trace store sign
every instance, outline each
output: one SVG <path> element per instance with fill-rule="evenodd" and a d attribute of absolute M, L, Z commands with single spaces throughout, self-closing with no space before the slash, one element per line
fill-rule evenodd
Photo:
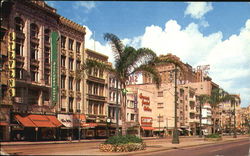
<path fill-rule="evenodd" d="M 143 108 L 144 111 L 148 111 L 150 112 L 153 110 L 149 107 L 150 105 L 150 98 L 147 96 L 143 96 L 141 92 L 139 96 L 142 101 L 141 101 Z"/>
<path fill-rule="evenodd" d="M 73 115 L 62 114 L 58 114 L 58 116 L 57 117 L 60 122 L 66 127 L 73 127 Z"/>
<path fill-rule="evenodd" d="M 141 117 L 141 124 L 152 125 L 152 117 Z"/>
<path fill-rule="evenodd" d="M 57 104 L 58 98 L 58 81 L 57 79 L 58 75 L 57 71 L 58 63 L 58 33 L 56 32 L 52 32 L 51 35 L 51 75 L 52 73 L 51 78 L 51 85 L 52 83 L 51 91 L 51 95 L 52 101 L 51 105 L 54 106 Z"/>
<path fill-rule="evenodd" d="M 16 62 L 15 60 L 16 56 L 15 51 L 16 47 L 15 40 L 16 40 L 16 36 L 15 32 L 11 32 L 9 33 L 9 37 L 8 44 L 9 42 L 8 49 L 8 57 L 9 55 L 8 59 L 9 73 L 9 78 L 8 82 L 9 86 L 9 90 L 8 90 L 10 97 L 14 97 L 16 94 L 15 87 L 16 83 L 15 85 L 16 72 L 15 74 Z"/>

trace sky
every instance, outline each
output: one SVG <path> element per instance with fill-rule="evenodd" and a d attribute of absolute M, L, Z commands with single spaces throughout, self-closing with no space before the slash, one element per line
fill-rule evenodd
<path fill-rule="evenodd" d="M 46 1 L 49 5 L 57 9 L 57 13 L 77 23 L 86 27 L 87 32 L 85 37 L 86 43 L 86 47 L 108 55 L 110 63 L 114 61 L 113 54 L 109 45 L 103 38 L 103 33 L 112 33 L 118 36 L 122 40 L 124 44 L 138 48 L 144 47 L 152 49 L 158 55 L 171 53 L 179 57 L 184 63 L 188 63 L 194 68 L 200 65 L 210 64 L 209 75 L 215 83 L 228 92 L 232 94 L 240 94 L 242 107 L 247 107 L 250 103 L 250 2 L 179 2 L 125 1 Z"/>

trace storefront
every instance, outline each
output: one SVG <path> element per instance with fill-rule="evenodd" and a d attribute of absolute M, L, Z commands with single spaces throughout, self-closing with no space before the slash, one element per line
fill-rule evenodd
<path fill-rule="evenodd" d="M 0 113 L 0 141 L 8 141 L 9 139 L 9 121 L 10 121 L 9 119 L 9 115 L 8 111 L 9 112 L 7 108 L 1 108 Z"/>
<path fill-rule="evenodd" d="M 16 122 L 16 125 L 14 122 L 11 126 L 12 130 L 12 139 L 15 140 L 56 140 L 58 137 L 58 128 L 63 125 L 58 121 L 56 117 L 52 115 L 30 115 L 24 116 L 18 115 L 14 115 L 14 118 Z"/>
<path fill-rule="evenodd" d="M 153 121 L 152 117 L 141 117 L 141 135 L 144 137 L 152 137 L 153 135 L 154 126 L 153 128 L 152 126 L 152 119 Z"/>
<path fill-rule="evenodd" d="M 60 134 L 61 138 L 59 139 L 64 140 L 69 140 L 82 139 L 86 138 L 86 130 L 88 127 L 86 124 L 86 116 L 83 114 L 58 114 L 57 118 L 63 125 L 60 130 Z M 95 127 L 94 125 L 90 125 L 90 126 Z"/>

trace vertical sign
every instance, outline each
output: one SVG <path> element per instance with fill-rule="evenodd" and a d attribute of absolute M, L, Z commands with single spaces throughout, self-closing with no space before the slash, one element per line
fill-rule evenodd
<path fill-rule="evenodd" d="M 57 44 L 58 38 L 58 33 L 56 32 L 52 32 L 51 35 L 51 86 L 52 84 L 51 89 L 51 105 L 52 107 L 56 105 L 58 100 L 58 83 L 57 76 L 58 76 L 57 72 L 58 62 L 57 63 L 58 59 L 58 42 Z"/>
<path fill-rule="evenodd" d="M 16 50 L 15 43 L 16 36 L 15 32 L 11 32 L 9 33 L 9 37 L 8 44 L 9 42 L 8 49 L 8 59 L 9 73 L 9 77 L 8 81 L 9 87 L 9 93 L 10 97 L 14 97 L 15 95 L 15 79 L 16 75 L 15 70 L 16 64 L 15 57 L 16 59 L 15 48 Z"/>
<path fill-rule="evenodd" d="M 134 108 L 135 112 L 137 112 L 138 102 L 137 98 L 137 94 L 134 94 Z"/>

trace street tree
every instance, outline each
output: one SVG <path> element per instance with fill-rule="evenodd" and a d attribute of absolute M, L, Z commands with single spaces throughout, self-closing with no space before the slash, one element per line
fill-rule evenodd
<path fill-rule="evenodd" d="M 235 138 L 237 137 L 236 132 L 236 104 L 241 102 L 240 97 L 238 95 L 232 94 L 227 94 L 224 99 L 224 101 L 227 101 L 231 103 L 231 107 L 232 107 L 234 108 L 232 113 L 234 118 L 234 133 L 233 137 Z"/>
<path fill-rule="evenodd" d="M 199 106 L 200 110 L 200 120 L 199 127 L 200 125 L 199 132 L 199 136 L 201 139 L 202 135 L 202 108 L 205 103 L 208 102 L 210 97 L 208 97 L 210 96 L 206 94 L 202 94 L 198 96 L 198 100 L 200 104 L 200 108 Z"/>

